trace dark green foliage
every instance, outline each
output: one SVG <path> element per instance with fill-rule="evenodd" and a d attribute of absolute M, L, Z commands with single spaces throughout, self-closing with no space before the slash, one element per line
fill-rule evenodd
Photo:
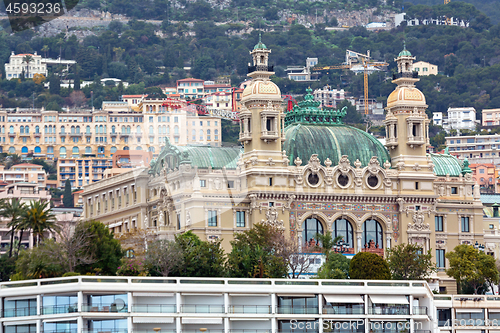
<path fill-rule="evenodd" d="M 15 268 L 16 258 L 14 257 L 9 257 L 5 254 L 0 256 L 0 282 L 7 281 L 9 281 L 11 275 L 15 272 Z"/>
<path fill-rule="evenodd" d="M 49 77 L 50 91 L 50 93 L 54 95 L 58 95 L 60 92 L 60 79 L 58 76 L 54 75 L 53 75 Z"/>
<path fill-rule="evenodd" d="M 236 122 L 230 120 L 222 119 L 221 120 L 221 127 L 222 141 L 228 143 L 238 144 L 239 134 L 239 124 Z"/>
<path fill-rule="evenodd" d="M 107 275 L 115 275 L 118 267 L 119 267 L 123 256 L 123 251 L 119 242 L 119 241 L 113 238 L 113 234 L 102 222 L 92 220 L 78 224 L 75 230 L 75 234 L 90 235 L 91 239 L 89 246 L 84 249 L 85 253 L 91 256 L 96 261 L 90 264 L 79 264 L 75 270 L 83 274 L 89 273 Z"/>
<path fill-rule="evenodd" d="M 317 279 L 345 279 L 349 278 L 349 272 L 350 260 L 343 255 L 338 253 L 329 252 L 327 256 L 327 260 L 325 262 L 318 271 Z"/>
<path fill-rule="evenodd" d="M 384 259 L 384 258 L 376 254 L 368 252 L 360 252 L 351 259 L 349 271 L 349 275 L 351 279 L 376 280 L 387 280 L 391 279 L 391 275 L 388 263 Z"/>
<path fill-rule="evenodd" d="M 45 160 L 41 159 L 34 159 L 29 162 L 33 164 L 41 165 L 46 173 L 49 174 L 53 174 L 57 173 L 57 171 L 56 167 L 52 164 L 47 163 Z"/>
<path fill-rule="evenodd" d="M 249 230 L 235 234 L 234 241 L 231 241 L 232 246 L 232 250 L 227 257 L 227 273 L 229 277 L 272 278 L 278 278 L 285 277 L 287 273 L 287 258 L 284 247 L 285 242 L 282 232 L 268 225 L 260 224 L 256 224 Z"/>
<path fill-rule="evenodd" d="M 415 244 L 400 244 L 388 250 L 387 262 L 392 273 L 393 279 L 400 280 L 422 280 L 427 278 L 432 272 L 436 271 L 436 268 L 432 261 L 432 254 L 430 249 L 426 253 L 422 253 L 422 248 Z"/>
<path fill-rule="evenodd" d="M 73 199 L 70 181 L 69 179 L 66 179 L 63 198 L 63 203 L 64 207 L 69 207 L 67 208 L 73 207 L 74 203 L 74 199 Z"/>
<path fill-rule="evenodd" d="M 197 277 L 223 277 L 225 274 L 225 266 L 224 268 L 225 255 L 220 241 L 210 242 L 200 240 L 199 237 L 192 233 L 192 231 L 189 231 L 180 235 L 176 236 L 176 242 L 182 250 L 184 259 L 179 270 L 170 275 L 176 276 Z"/>

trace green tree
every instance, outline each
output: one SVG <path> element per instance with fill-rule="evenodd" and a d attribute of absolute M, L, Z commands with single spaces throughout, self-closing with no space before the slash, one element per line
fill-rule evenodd
<path fill-rule="evenodd" d="M 425 280 L 432 272 L 436 271 L 436 267 L 434 263 L 432 263 L 432 254 L 430 249 L 426 253 L 422 253 L 422 248 L 415 244 L 400 244 L 388 250 L 387 261 L 392 274 L 393 279 L 402 280 Z"/>
<path fill-rule="evenodd" d="M 71 188 L 70 180 L 68 179 L 66 179 L 63 197 L 63 203 L 64 207 L 70 208 L 74 206 L 74 201 Z"/>
<path fill-rule="evenodd" d="M 166 277 L 171 275 L 175 271 L 182 265 L 184 260 L 182 250 L 182 248 L 174 241 L 160 239 L 149 243 L 145 258 L 145 264 L 151 275 L 157 275 Z"/>
<path fill-rule="evenodd" d="M 339 253 L 329 252 L 325 261 L 318 271 L 317 276 L 318 279 L 345 279 L 349 278 L 349 272 L 350 260 L 343 255 Z"/>
<path fill-rule="evenodd" d="M 40 244 L 43 240 L 45 231 L 58 232 L 60 231 L 60 227 L 57 223 L 57 221 L 55 217 L 52 213 L 50 209 L 50 201 L 45 201 L 40 200 L 36 201 L 30 201 L 23 216 L 24 224 L 27 229 L 31 229 L 34 236 L 34 244 L 36 245 Z"/>
<path fill-rule="evenodd" d="M 118 267 L 119 267 L 123 256 L 123 251 L 118 240 L 115 239 L 113 234 L 106 225 L 98 221 L 90 220 L 77 225 L 75 229 L 75 237 L 79 237 L 81 235 L 90 235 L 89 247 L 84 247 L 81 251 L 93 258 L 93 263 L 79 263 L 74 270 L 83 274 L 90 273 L 99 273 L 105 275 L 115 275 Z"/>
<path fill-rule="evenodd" d="M 499 273 L 496 267 L 494 258 L 477 249 L 470 245 L 463 244 L 455 247 L 454 251 L 446 253 L 446 257 L 449 261 L 449 268 L 445 272 L 456 280 L 459 288 L 461 288 L 460 292 L 464 292 L 463 284 L 467 284 L 473 288 L 473 293 L 477 294 L 481 287 L 487 282 L 490 286 L 499 282 Z"/>
<path fill-rule="evenodd" d="M 10 257 L 5 254 L 4 255 L 0 255 L 0 282 L 5 281 L 9 281 L 12 274 L 15 273 L 16 262 L 16 258 L 14 257 Z"/>
<path fill-rule="evenodd" d="M 49 81 L 49 90 L 51 94 L 55 95 L 59 95 L 60 93 L 60 80 L 59 76 L 53 74 L 53 75 L 50 76 Z"/>
<path fill-rule="evenodd" d="M 351 259 L 349 271 L 349 275 L 351 279 L 383 280 L 387 280 L 391 279 L 391 275 L 388 263 L 380 256 L 376 254 L 368 252 L 360 252 Z"/>
<path fill-rule="evenodd" d="M 0 216 L 10 220 L 8 224 L 10 236 L 9 258 L 13 256 L 14 238 L 16 231 L 20 229 L 22 225 L 23 219 L 26 209 L 25 205 L 17 198 L 13 198 L 12 200 L 2 200 L 0 203 Z"/>
<path fill-rule="evenodd" d="M 30 63 L 34 61 L 34 59 L 32 55 L 28 54 L 22 58 L 22 60 L 25 64 L 26 62 L 26 77 L 29 78 L 30 78 L 29 73 L 29 69 Z"/>
<path fill-rule="evenodd" d="M 46 278 L 62 276 L 66 271 L 62 260 L 63 254 L 63 250 L 61 244 L 51 239 L 46 241 L 38 247 L 27 250 L 21 252 L 16 262 L 16 273 L 13 277 L 13 280 Z"/>
<path fill-rule="evenodd" d="M 285 246 L 287 240 L 283 238 L 283 231 L 268 225 L 259 223 L 254 225 L 251 229 L 240 233 L 236 233 L 232 242 L 232 251 L 228 254 L 226 264 L 227 274 L 232 277 L 277 278 L 287 276 L 289 255 Z"/>

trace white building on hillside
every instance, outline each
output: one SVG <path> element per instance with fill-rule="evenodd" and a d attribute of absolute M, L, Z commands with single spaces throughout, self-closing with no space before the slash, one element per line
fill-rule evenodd
<path fill-rule="evenodd" d="M 453 108 L 449 107 L 448 110 L 448 120 L 444 127 L 448 130 L 454 129 L 459 130 L 467 129 L 468 130 L 476 130 L 476 125 L 480 123 L 476 118 L 476 111 L 474 107 L 469 107 Z"/>
<path fill-rule="evenodd" d="M 47 77 L 48 73 L 47 69 L 47 65 L 42 61 L 42 57 L 35 52 L 34 54 L 19 54 L 15 55 L 13 51 L 8 62 L 9 63 L 5 63 L 5 67 L 6 79 L 19 78 L 23 72 L 26 77 L 33 78 L 33 74 L 41 74 Z M 27 56 L 31 56 L 32 60 L 29 65 L 29 70 L 27 67 L 27 63 L 23 60 Z"/>

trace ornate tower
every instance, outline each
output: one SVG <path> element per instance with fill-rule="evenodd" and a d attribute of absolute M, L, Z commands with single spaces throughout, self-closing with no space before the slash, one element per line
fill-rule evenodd
<path fill-rule="evenodd" d="M 283 139 L 284 120 L 283 119 L 282 101 L 280 89 L 270 80 L 270 76 L 274 74 L 273 67 L 268 64 L 268 57 L 271 52 L 262 42 L 259 35 L 259 41 L 250 53 L 253 59 L 253 64 L 248 66 L 248 76 L 252 78 L 251 82 L 244 90 L 242 96 L 242 108 L 239 115 L 240 121 L 240 130 L 239 141 L 244 143 L 244 152 L 243 159 L 247 160 L 251 158 L 281 160 L 282 155 L 281 150 L 281 143 Z"/>
<path fill-rule="evenodd" d="M 410 166 L 416 171 L 428 166 L 428 160 L 426 156 L 426 148 L 429 143 L 428 132 L 429 121 L 425 112 L 427 107 L 425 97 L 421 91 L 415 87 L 415 83 L 419 81 L 418 73 L 413 71 L 413 62 L 415 59 L 405 47 L 395 60 L 398 66 L 398 73 L 393 75 L 393 83 L 397 84 L 396 88 L 388 97 L 386 110 L 387 110 L 386 118 L 384 122 L 386 127 L 386 146 L 390 152 L 393 167 L 397 168 L 401 171 Z"/>

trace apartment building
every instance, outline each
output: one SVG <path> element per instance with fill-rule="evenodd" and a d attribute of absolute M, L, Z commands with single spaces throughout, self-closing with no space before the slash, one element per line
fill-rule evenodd
<path fill-rule="evenodd" d="M 179 94 L 182 99 L 196 99 L 204 97 L 205 93 L 204 88 L 204 81 L 200 79 L 190 78 L 185 79 L 177 80 L 177 94 Z"/>
<path fill-rule="evenodd" d="M 308 57 L 306 60 L 306 66 L 288 66 L 286 69 L 288 79 L 295 81 L 317 81 L 317 76 L 313 75 L 312 68 L 318 64 L 318 58 L 312 58 Z"/>
<path fill-rule="evenodd" d="M 473 172 L 473 178 L 476 183 L 480 185 L 482 192 L 495 192 L 497 181 L 496 177 L 497 173 L 495 165 L 490 163 L 474 163 L 469 165 L 469 167 Z"/>
<path fill-rule="evenodd" d="M 346 99 L 346 92 L 342 89 L 334 89 L 327 85 L 322 88 L 314 90 L 313 94 L 315 100 L 321 102 L 321 106 L 325 107 L 326 106 L 330 106 L 335 107 L 344 100 Z"/>
<path fill-rule="evenodd" d="M 45 171 L 41 165 L 25 163 L 13 165 L 10 169 L 6 170 L 4 165 L 0 165 L 0 180 L 7 184 L 22 183 L 31 183 L 38 184 L 39 189 L 45 189 L 46 185 L 47 175 Z"/>
<path fill-rule="evenodd" d="M 438 66 L 424 61 L 418 61 L 413 64 L 413 67 L 416 72 L 418 72 L 418 75 L 421 76 L 437 75 L 438 73 Z"/>
<path fill-rule="evenodd" d="M 42 57 L 35 52 L 34 54 L 19 54 L 15 55 L 13 51 L 9 58 L 9 62 L 4 65 L 6 75 L 6 79 L 19 78 L 23 72 L 26 78 L 29 71 L 29 78 L 33 78 L 34 74 L 41 74 L 47 77 L 48 73 L 47 69 L 47 65 L 42 61 Z M 26 56 L 32 56 L 32 62 L 30 62 L 29 67 L 23 59 Z"/>
<path fill-rule="evenodd" d="M 453 108 L 449 107 L 447 112 L 448 116 L 447 121 L 443 127 L 448 130 L 454 129 L 459 130 L 464 130 L 462 129 L 471 130 L 476 130 L 476 125 L 480 123 L 476 118 L 476 112 L 475 108 L 471 107 Z"/>
<path fill-rule="evenodd" d="M 496 126 L 500 125 L 500 108 L 498 109 L 483 109 L 482 112 L 482 126 Z"/>
<path fill-rule="evenodd" d="M 104 171 L 107 169 L 112 167 L 112 158 L 81 157 L 83 158 L 77 157 L 62 158 L 62 157 L 57 160 L 57 186 L 60 188 L 64 188 L 67 179 L 69 179 L 72 188 L 81 187 L 98 181 L 104 178 Z"/>
<path fill-rule="evenodd" d="M 34 333 L 38 332 L 71 333 L 87 333 L 110 332 L 121 333 L 144 332 L 186 333 L 206 332 L 215 333 L 321 333 L 325 332 L 386 333 L 401 332 L 424 333 L 436 332 L 437 325 L 436 312 L 432 291 L 425 281 L 319 280 L 306 281 L 279 279 L 189 278 L 121 277 L 90 276 L 31 280 L 0 283 L 0 299 L 4 305 L 0 321 L 3 333 Z"/>
<path fill-rule="evenodd" d="M 448 148 L 450 153 L 460 159 L 468 159 L 469 163 L 473 164 L 478 163 L 491 163 L 496 165 L 500 163 L 500 137 L 499 133 L 494 135 L 484 135 L 458 136 L 446 137 L 446 145 Z"/>
<path fill-rule="evenodd" d="M 122 95 L 121 98 L 122 101 L 127 103 L 130 107 L 131 109 L 135 111 L 139 111 L 139 105 L 142 101 L 143 98 L 147 97 L 147 94 L 144 94 L 140 95 Z"/>
<path fill-rule="evenodd" d="M 433 112 L 433 117 L 432 121 L 434 125 L 439 126 L 443 126 L 443 112 Z"/>

